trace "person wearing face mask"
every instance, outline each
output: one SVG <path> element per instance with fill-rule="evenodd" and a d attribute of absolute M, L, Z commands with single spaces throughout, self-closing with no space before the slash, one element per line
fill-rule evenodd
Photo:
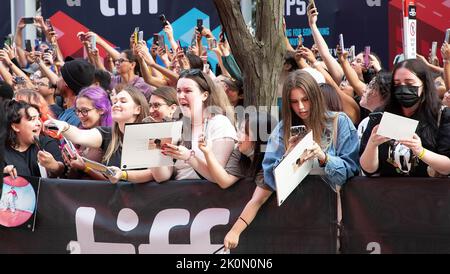
<path fill-rule="evenodd" d="M 412 139 L 406 140 L 392 140 L 376 134 L 379 126 L 375 126 L 372 130 L 366 130 L 362 138 L 360 151 L 362 151 L 360 161 L 363 172 L 369 176 L 378 173 L 382 176 L 414 176 L 423 177 L 434 176 L 438 173 L 446 175 L 450 173 L 450 110 L 443 106 L 437 95 L 432 77 L 423 62 L 413 59 L 409 59 L 397 64 L 394 69 L 392 76 L 390 102 L 385 106 L 385 111 L 420 121 Z"/>
<path fill-rule="evenodd" d="M 232 228 L 225 237 L 224 242 L 225 249 L 235 248 L 238 244 L 240 235 L 254 219 L 259 209 L 267 200 L 273 192 L 271 188 L 265 184 L 262 166 L 262 162 L 264 158 L 265 147 L 267 143 L 268 136 L 276 122 L 275 118 L 264 112 L 252 112 L 241 124 L 238 135 L 239 140 L 238 145 L 232 153 L 225 167 L 220 164 L 211 149 L 211 142 L 199 141 L 199 148 L 205 156 L 208 168 L 214 182 L 218 184 L 223 189 L 228 188 L 242 178 L 249 177 L 256 183 L 256 187 L 252 196 Z"/>

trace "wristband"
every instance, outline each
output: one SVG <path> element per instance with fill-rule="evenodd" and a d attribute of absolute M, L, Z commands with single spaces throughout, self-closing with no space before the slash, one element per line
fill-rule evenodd
<path fill-rule="evenodd" d="M 248 222 L 246 221 L 241 217 L 238 218 L 243 221 L 246 225 L 247 226 L 248 226 Z"/>
<path fill-rule="evenodd" d="M 128 180 L 128 175 L 127 171 L 123 170 L 125 171 L 122 171 L 121 178 L 121 180 L 126 181 Z"/>
<path fill-rule="evenodd" d="M 426 149 L 424 147 L 421 152 L 418 156 L 419 159 L 422 160 L 425 154 Z"/>

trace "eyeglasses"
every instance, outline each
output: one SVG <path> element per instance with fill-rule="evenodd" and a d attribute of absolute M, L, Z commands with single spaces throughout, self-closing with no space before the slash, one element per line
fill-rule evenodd
<path fill-rule="evenodd" d="M 129 62 L 131 61 L 123 58 L 121 58 L 116 60 L 115 61 L 115 62 L 120 63 L 120 64 L 124 62 Z"/>
<path fill-rule="evenodd" d="M 46 87 L 50 87 L 48 83 L 40 82 L 35 82 L 35 85 L 38 86 Z"/>
<path fill-rule="evenodd" d="M 189 76 L 199 77 L 199 78 L 203 80 L 204 81 L 197 81 L 193 79 L 193 80 L 197 82 L 197 83 L 203 91 L 210 91 L 210 85 L 207 83 L 209 82 L 206 78 L 205 74 L 199 69 L 190 69 L 186 70 L 183 70 L 179 75 L 179 79 L 184 78 L 190 78 Z"/>
<path fill-rule="evenodd" d="M 197 69 L 189 69 L 181 71 L 181 72 L 179 76 L 181 78 L 188 76 L 195 76 L 200 77 L 206 81 L 206 79 L 202 71 L 203 70 Z"/>
<path fill-rule="evenodd" d="M 153 108 L 153 109 L 157 110 L 163 105 L 167 105 L 169 104 L 154 103 L 149 103 L 149 108 Z"/>
<path fill-rule="evenodd" d="M 90 111 L 95 109 L 93 108 L 91 109 L 75 109 L 75 110 L 76 115 L 80 116 L 78 115 L 82 114 L 80 115 L 84 117 L 87 116 Z"/>

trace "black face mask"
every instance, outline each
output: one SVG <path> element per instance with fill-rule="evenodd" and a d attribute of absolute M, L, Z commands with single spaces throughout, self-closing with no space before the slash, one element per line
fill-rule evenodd
<path fill-rule="evenodd" d="M 418 94 L 419 87 L 416 86 L 406 85 L 395 86 L 394 95 L 395 97 L 401 106 L 407 108 L 414 106 L 417 102 L 419 102 L 420 98 Z"/>

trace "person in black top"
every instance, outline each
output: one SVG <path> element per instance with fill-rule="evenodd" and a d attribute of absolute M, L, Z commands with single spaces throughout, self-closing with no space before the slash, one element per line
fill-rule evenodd
<path fill-rule="evenodd" d="M 62 158 L 57 142 L 53 139 L 46 136 L 40 136 L 42 124 L 37 106 L 33 106 L 26 103 L 13 100 L 5 103 L 6 129 L 6 136 L 4 162 L 5 164 L 4 173 L 8 173 L 14 177 L 17 175 L 42 177 L 44 170 L 48 177 L 57 177 L 63 173 L 64 169 Z M 40 170 L 39 164 L 42 168 Z"/>
<path fill-rule="evenodd" d="M 363 170 L 368 176 L 378 173 L 382 176 L 414 176 L 423 177 L 434 176 L 438 173 L 445 175 L 450 174 L 450 110 L 442 105 L 437 95 L 432 77 L 423 62 L 415 59 L 410 59 L 397 64 L 392 75 L 390 102 L 385 106 L 385 111 L 420 121 L 412 139 L 406 140 L 392 140 L 376 134 L 378 126 L 374 127 L 370 132 L 366 129 L 361 141 L 361 154 L 360 162 Z"/>

